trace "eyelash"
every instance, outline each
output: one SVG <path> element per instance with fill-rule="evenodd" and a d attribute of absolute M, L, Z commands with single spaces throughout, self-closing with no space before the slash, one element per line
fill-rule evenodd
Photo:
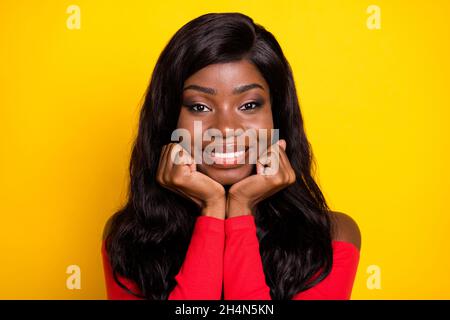
<path fill-rule="evenodd" d="M 193 105 L 188 105 L 189 110 L 195 113 L 201 113 L 206 111 L 202 111 L 194 110 L 194 108 L 198 106 L 202 106 L 208 109 L 210 109 L 204 105 L 200 104 L 191 104 Z"/>
<path fill-rule="evenodd" d="M 253 102 L 249 102 L 244 104 L 243 106 L 250 104 L 254 104 L 255 106 L 253 108 L 249 109 L 244 109 L 247 110 L 253 110 L 261 106 L 263 104 L 260 102 L 255 101 Z"/>
<path fill-rule="evenodd" d="M 242 106 L 240 107 L 240 111 L 242 107 L 253 103 L 254 107 L 249 109 L 243 109 L 243 111 L 253 110 L 261 106 L 262 104 L 262 103 L 255 101 L 254 102 L 250 102 L 246 103 Z M 210 109 L 209 108 L 202 104 L 191 104 L 193 105 L 188 105 L 189 110 L 193 112 L 198 113 L 206 112 L 207 111 L 202 111 L 194 110 L 194 108 L 198 106 L 202 106 L 208 109 Z"/>

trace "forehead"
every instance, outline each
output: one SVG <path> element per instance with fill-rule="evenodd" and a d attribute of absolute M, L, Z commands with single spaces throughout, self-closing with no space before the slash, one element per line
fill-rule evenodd
<path fill-rule="evenodd" d="M 193 85 L 193 84 L 203 86 L 211 87 L 216 89 L 218 93 L 231 93 L 236 86 L 252 83 L 257 83 L 264 87 L 266 92 L 269 92 L 269 88 L 267 83 L 257 68 L 250 62 L 245 60 L 209 65 L 190 76 L 185 82 L 184 86 Z"/>

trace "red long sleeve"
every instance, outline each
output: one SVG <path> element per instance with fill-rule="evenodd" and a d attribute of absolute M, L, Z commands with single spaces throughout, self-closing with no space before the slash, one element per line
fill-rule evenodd
<path fill-rule="evenodd" d="M 256 234 L 256 227 L 253 215 L 247 215 L 229 218 L 225 220 L 225 242 L 224 265 L 224 300 L 270 300 L 270 290 L 266 283 L 259 248 L 259 243 Z"/>
<path fill-rule="evenodd" d="M 224 284 L 224 300 L 271 300 L 270 289 L 266 283 L 259 248 L 259 244 L 256 233 L 256 227 L 253 214 L 225 219 Z M 333 266 L 331 272 L 325 279 L 315 286 L 294 296 L 292 300 L 346 300 L 350 298 L 359 260 L 359 251 L 352 243 L 340 241 L 333 241 Z"/>
<path fill-rule="evenodd" d="M 199 216 L 196 222 L 185 260 L 175 278 L 177 285 L 169 296 L 168 300 L 192 300 L 205 299 L 220 300 L 222 291 L 222 278 L 224 285 L 224 300 L 270 300 L 270 290 L 266 283 L 259 251 L 259 244 L 256 234 L 256 225 L 252 215 L 229 218 L 225 220 L 211 217 Z M 315 286 L 294 296 L 292 300 L 325 299 L 350 299 L 352 289 L 359 261 L 359 251 L 352 243 L 341 241 L 333 241 L 333 266 L 331 272 L 325 279 Z M 103 242 L 102 251 L 107 293 L 108 299 L 139 299 L 122 288 L 114 281 L 108 257 Z M 139 293 L 137 286 L 131 280 L 118 276 L 119 280 L 131 291 Z"/>
<path fill-rule="evenodd" d="M 168 297 L 169 300 L 220 300 L 222 292 L 223 270 L 223 260 L 225 236 L 224 235 L 224 219 L 205 216 L 199 216 L 196 221 L 185 259 L 181 267 L 179 272 L 175 277 L 177 284 Z M 127 292 L 117 284 L 113 278 L 111 267 L 103 242 L 102 251 L 105 279 L 108 299 L 139 299 L 139 298 Z M 133 282 L 125 278 L 118 276 L 119 280 L 128 288 L 134 292 L 140 292 Z"/>

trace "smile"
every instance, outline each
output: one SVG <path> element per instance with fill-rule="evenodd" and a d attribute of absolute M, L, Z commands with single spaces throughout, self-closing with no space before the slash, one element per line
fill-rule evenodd
<path fill-rule="evenodd" d="M 204 153 L 205 157 L 205 162 L 214 166 L 222 168 L 230 168 L 230 166 L 235 167 L 245 164 L 245 157 L 247 152 L 249 148 L 245 146 L 245 152 L 244 150 L 233 152 L 217 152 L 213 151 L 209 153 L 207 152 Z"/>
<path fill-rule="evenodd" d="M 238 158 L 245 154 L 245 152 L 243 151 L 238 151 L 240 152 L 223 153 L 219 153 L 213 152 L 212 151 L 211 156 L 216 158 L 227 159 Z"/>

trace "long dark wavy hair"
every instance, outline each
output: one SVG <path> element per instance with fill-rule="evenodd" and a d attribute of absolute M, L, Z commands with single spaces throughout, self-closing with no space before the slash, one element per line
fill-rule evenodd
<path fill-rule="evenodd" d="M 290 300 L 296 294 L 312 287 L 324 279 L 330 272 L 332 265 L 331 224 L 328 204 L 313 177 L 315 165 L 310 145 L 306 136 L 291 68 L 274 36 L 259 24 L 255 24 L 251 18 L 239 13 L 209 13 L 201 16 L 189 22 L 176 32 L 159 56 L 150 81 L 140 113 L 138 133 L 133 145 L 129 168 L 130 182 L 127 202 L 110 220 L 105 229 L 105 244 L 116 280 L 124 289 L 129 291 L 118 279 L 118 274 L 134 281 L 140 290 L 135 295 L 152 300 L 166 300 L 176 284 L 175 278 L 184 260 L 195 222 L 201 211 L 195 203 L 164 188 L 156 182 L 155 176 L 162 146 L 171 142 L 171 133 L 176 127 L 181 105 L 183 84 L 188 77 L 208 65 L 245 59 L 254 64 L 268 83 L 270 89 L 274 127 L 279 129 L 279 138 L 287 141 L 286 153 L 297 176 L 295 183 L 257 204 L 254 213 L 265 276 L 273 300 Z"/>

